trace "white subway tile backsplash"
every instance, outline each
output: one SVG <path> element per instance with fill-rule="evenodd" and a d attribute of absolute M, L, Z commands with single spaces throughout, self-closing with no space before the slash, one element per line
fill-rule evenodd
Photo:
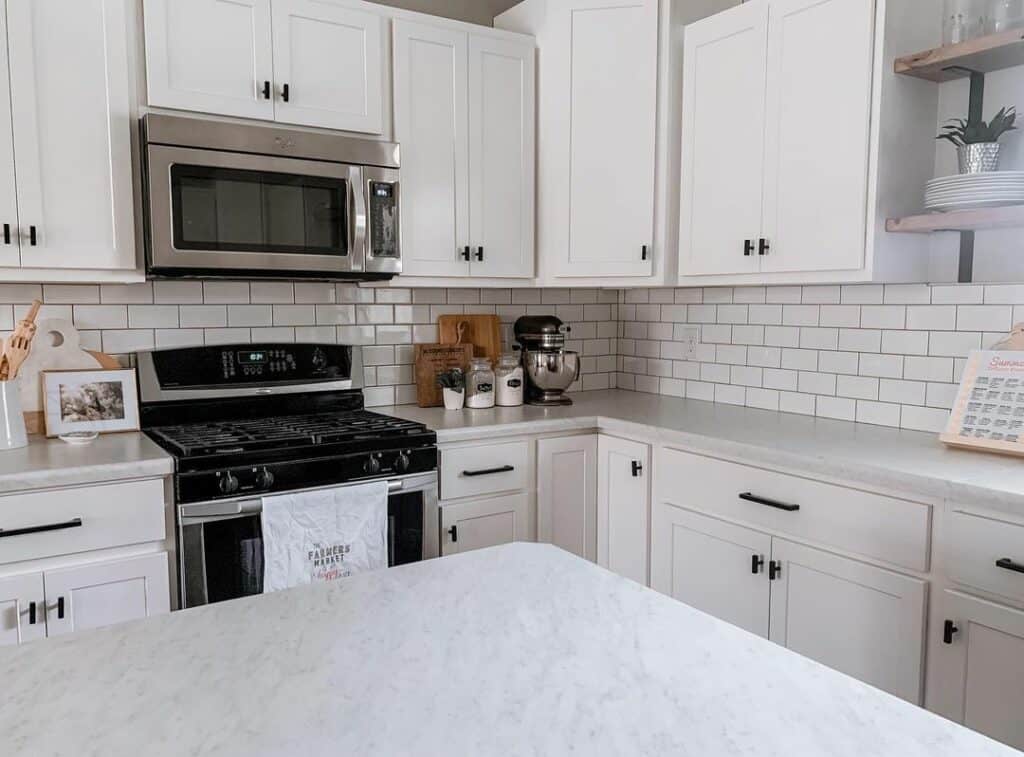
<path fill-rule="evenodd" d="M 953 371 L 953 359 L 948 357 L 932 357 L 906 356 L 905 361 L 904 377 L 910 380 L 944 382 L 951 382 Z"/>
<path fill-rule="evenodd" d="M 157 281 L 153 283 L 154 302 L 158 304 L 204 304 L 204 292 L 202 282 L 188 281 Z"/>
<path fill-rule="evenodd" d="M 58 284 L 45 284 L 43 288 L 43 300 L 50 304 L 100 304 L 100 289 L 98 285 Z"/>
<path fill-rule="evenodd" d="M 153 285 L 148 282 L 133 284 L 104 284 L 100 286 L 100 302 L 104 304 L 145 304 L 152 303 L 154 299 Z"/>
<path fill-rule="evenodd" d="M 860 352 L 878 352 L 881 348 L 881 331 L 870 329 L 840 329 L 838 346 L 840 350 L 844 350 Z"/>
<path fill-rule="evenodd" d="M 775 411 L 779 410 L 779 392 L 775 390 L 756 388 L 747 388 L 746 395 L 746 404 L 749 407 Z"/>
<path fill-rule="evenodd" d="M 982 348 L 982 337 L 981 333 L 965 332 L 931 332 L 929 339 L 928 355 L 936 356 L 967 357 L 971 350 L 977 350 Z"/>
<path fill-rule="evenodd" d="M 816 399 L 814 395 L 803 394 L 792 392 L 782 391 L 779 395 L 779 411 L 784 412 L 806 415 L 815 415 Z"/>
<path fill-rule="evenodd" d="M 836 395 L 840 396 L 866 400 L 877 400 L 879 395 L 879 379 L 870 377 L 841 375 L 837 377 Z"/>
<path fill-rule="evenodd" d="M 248 282 L 203 282 L 203 300 L 209 304 L 245 304 L 250 302 L 250 291 Z"/>
<path fill-rule="evenodd" d="M 816 305 L 785 305 L 783 308 L 783 316 L 782 323 L 787 326 L 817 326 L 819 323 L 820 307 Z"/>
<path fill-rule="evenodd" d="M 179 319 L 181 328 L 210 328 L 225 327 L 227 323 L 227 308 L 223 305 L 188 305 L 179 307 Z"/>
<path fill-rule="evenodd" d="M 42 299 L 43 295 L 43 289 L 41 285 L 37 284 L 0 284 L 0 303 L 12 304 L 23 303 L 29 303 L 37 299 Z"/>
<path fill-rule="evenodd" d="M 800 372 L 798 383 L 798 390 L 803 393 L 811 394 L 834 395 L 836 392 L 836 387 L 837 383 L 835 375 L 815 372 Z"/>
<path fill-rule="evenodd" d="M 860 304 L 864 305 L 877 304 L 882 304 L 884 297 L 884 287 L 881 285 L 845 285 L 841 287 L 841 302 L 844 304 Z"/>
<path fill-rule="evenodd" d="M 884 286 L 883 303 L 888 304 L 930 304 L 931 300 L 931 288 L 925 284 L 890 284 Z"/>
<path fill-rule="evenodd" d="M 984 302 L 985 287 L 980 285 L 936 285 L 931 287 L 932 304 L 980 304 Z"/>
<path fill-rule="evenodd" d="M 272 305 L 272 312 L 273 324 L 276 326 L 290 326 L 313 325 L 316 323 L 315 305 L 304 304 L 302 305 Z"/>
<path fill-rule="evenodd" d="M 800 329 L 800 347 L 806 349 L 811 349 L 834 350 L 838 349 L 838 329 L 830 328 L 805 327 Z"/>
<path fill-rule="evenodd" d="M 856 375 L 859 364 L 859 356 L 857 353 L 834 351 L 820 351 L 818 358 L 818 370 L 825 373 L 830 373 Z"/>
<path fill-rule="evenodd" d="M 155 329 L 155 347 L 158 349 L 164 349 L 201 346 L 204 344 L 204 333 L 202 329 Z"/>
<path fill-rule="evenodd" d="M 293 284 L 289 282 L 267 282 L 257 281 L 250 284 L 250 301 L 255 304 L 289 304 L 294 302 L 294 291 Z"/>
<path fill-rule="evenodd" d="M 803 287 L 801 301 L 806 304 L 838 304 L 841 300 L 841 290 L 839 286 L 829 285 L 822 286 L 809 286 Z"/>
<path fill-rule="evenodd" d="M 766 304 L 762 305 L 757 304 L 748 306 L 748 320 L 749 324 L 781 325 L 783 306 L 776 304 Z"/>
<path fill-rule="evenodd" d="M 769 346 L 786 347 L 795 347 L 799 346 L 800 340 L 800 330 L 798 327 L 784 326 L 766 326 L 764 343 Z"/>
<path fill-rule="evenodd" d="M 257 305 L 234 305 L 228 306 L 228 325 L 232 327 L 268 327 L 273 325 L 273 306 L 265 304 Z"/>
<path fill-rule="evenodd" d="M 78 329 L 124 329 L 128 327 L 128 308 L 124 305 L 74 305 L 73 310 L 73 320 Z M 40 317 L 53 317 L 47 314 Z"/>
<path fill-rule="evenodd" d="M 172 305 L 127 305 L 129 326 L 135 328 L 176 329 L 179 325 L 179 307 Z"/>
<path fill-rule="evenodd" d="M 895 305 L 866 305 L 861 307 L 861 327 L 872 329 L 902 329 L 906 327 L 906 307 Z"/>
<path fill-rule="evenodd" d="M 820 325 L 824 327 L 837 327 L 858 328 L 861 324 L 861 310 L 860 306 L 854 305 L 823 305 L 820 309 Z"/>
<path fill-rule="evenodd" d="M 206 345 L 225 345 L 241 343 L 247 343 L 251 341 L 251 331 L 247 328 L 213 328 L 205 330 L 204 336 Z"/>
<path fill-rule="evenodd" d="M 1013 308 L 1008 305 L 962 305 L 957 307 L 957 319 L 956 328 L 960 331 L 991 331 L 1008 332 L 1012 326 L 1013 316 Z"/>
<path fill-rule="evenodd" d="M 788 391 L 797 391 L 799 374 L 796 370 L 787 370 L 769 369 L 767 368 L 763 370 L 763 386 L 766 388 Z"/>
<path fill-rule="evenodd" d="M 882 337 L 881 351 L 886 353 L 910 355 L 928 355 L 929 333 L 925 331 L 883 331 Z"/>
<path fill-rule="evenodd" d="M 830 397 L 820 396 L 816 398 L 816 415 L 822 417 L 850 421 L 854 421 L 856 417 L 857 402 L 851 399 L 836 397 Z"/>
<path fill-rule="evenodd" d="M 300 304 L 333 304 L 337 302 L 337 290 L 341 285 L 336 285 L 324 282 L 296 282 L 294 286 L 295 303 Z"/>
<path fill-rule="evenodd" d="M 904 356 L 898 355 L 888 355 L 861 353 L 858 373 L 863 376 L 870 376 L 884 378 L 902 378 Z"/>
<path fill-rule="evenodd" d="M 818 352 L 814 350 L 794 349 L 788 348 L 782 350 L 782 360 L 781 364 L 782 368 L 792 370 L 816 371 L 818 366 Z"/>
<path fill-rule="evenodd" d="M 378 317 L 382 317 L 385 312 L 387 320 L 372 321 L 368 319 L 357 321 L 361 322 L 386 322 L 390 323 L 393 317 L 391 306 L 378 306 L 323 304 L 316 304 L 315 309 L 316 324 L 321 325 L 349 325 L 357 322 L 356 312 L 359 308 L 378 307 L 382 309 Z"/>
<path fill-rule="evenodd" d="M 926 384 L 914 381 L 890 379 L 881 379 L 879 386 L 879 399 L 884 402 L 890 402 L 900 404 L 906 404 L 925 405 Z"/>
<path fill-rule="evenodd" d="M 250 329 L 250 334 L 252 342 L 256 343 L 261 342 L 275 342 L 290 343 L 295 342 L 295 328 L 276 326 L 274 327 L 254 327 Z"/>
<path fill-rule="evenodd" d="M 900 427 L 901 405 L 862 400 L 856 402 L 856 421 L 864 423 L 886 426 Z"/>

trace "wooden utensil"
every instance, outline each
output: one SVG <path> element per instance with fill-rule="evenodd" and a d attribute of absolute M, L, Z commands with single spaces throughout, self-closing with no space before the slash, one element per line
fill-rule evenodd
<path fill-rule="evenodd" d="M 414 350 L 415 369 L 418 407 L 435 407 L 443 405 L 443 396 L 441 388 L 437 384 L 437 374 L 449 369 L 457 367 L 466 370 L 473 353 L 473 347 L 469 344 L 456 345 L 436 344 L 416 344 Z"/>
<path fill-rule="evenodd" d="M 28 356 L 32 340 L 35 336 L 37 327 L 35 321 L 42 303 L 38 300 L 35 300 L 25 318 L 17 324 L 13 332 L 5 342 L 3 352 L 2 364 L 0 364 L 0 380 L 11 380 L 15 379 L 22 364 Z"/>
<path fill-rule="evenodd" d="M 487 357 L 494 367 L 502 354 L 502 343 L 500 325 L 500 319 L 495 315 L 465 314 L 463 315 L 443 315 L 438 318 L 439 332 L 439 341 L 443 344 L 473 344 L 473 356 L 478 357 Z"/>

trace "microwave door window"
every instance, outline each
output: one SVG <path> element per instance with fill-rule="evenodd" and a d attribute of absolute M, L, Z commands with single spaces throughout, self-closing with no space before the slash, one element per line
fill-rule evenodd
<path fill-rule="evenodd" d="M 344 256 L 348 254 L 347 235 L 347 183 L 345 179 L 197 166 L 174 165 L 171 170 L 171 180 L 175 249 L 186 250 Z"/>

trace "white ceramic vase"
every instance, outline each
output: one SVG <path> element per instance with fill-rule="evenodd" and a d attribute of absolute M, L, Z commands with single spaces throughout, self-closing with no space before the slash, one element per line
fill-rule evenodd
<path fill-rule="evenodd" d="M 15 380 L 0 382 L 0 451 L 26 447 L 28 443 L 21 400 L 19 390 L 19 382 Z"/>
<path fill-rule="evenodd" d="M 465 392 L 446 388 L 442 388 L 444 404 L 446 410 L 462 410 L 465 402 Z"/>

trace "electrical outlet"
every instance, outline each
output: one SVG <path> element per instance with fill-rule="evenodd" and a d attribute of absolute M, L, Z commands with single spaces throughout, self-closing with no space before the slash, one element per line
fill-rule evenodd
<path fill-rule="evenodd" d="M 692 326 L 688 326 L 681 329 L 682 341 L 684 345 L 684 355 L 686 359 L 693 360 L 697 358 L 697 348 L 700 343 L 700 332 L 699 327 Z"/>

